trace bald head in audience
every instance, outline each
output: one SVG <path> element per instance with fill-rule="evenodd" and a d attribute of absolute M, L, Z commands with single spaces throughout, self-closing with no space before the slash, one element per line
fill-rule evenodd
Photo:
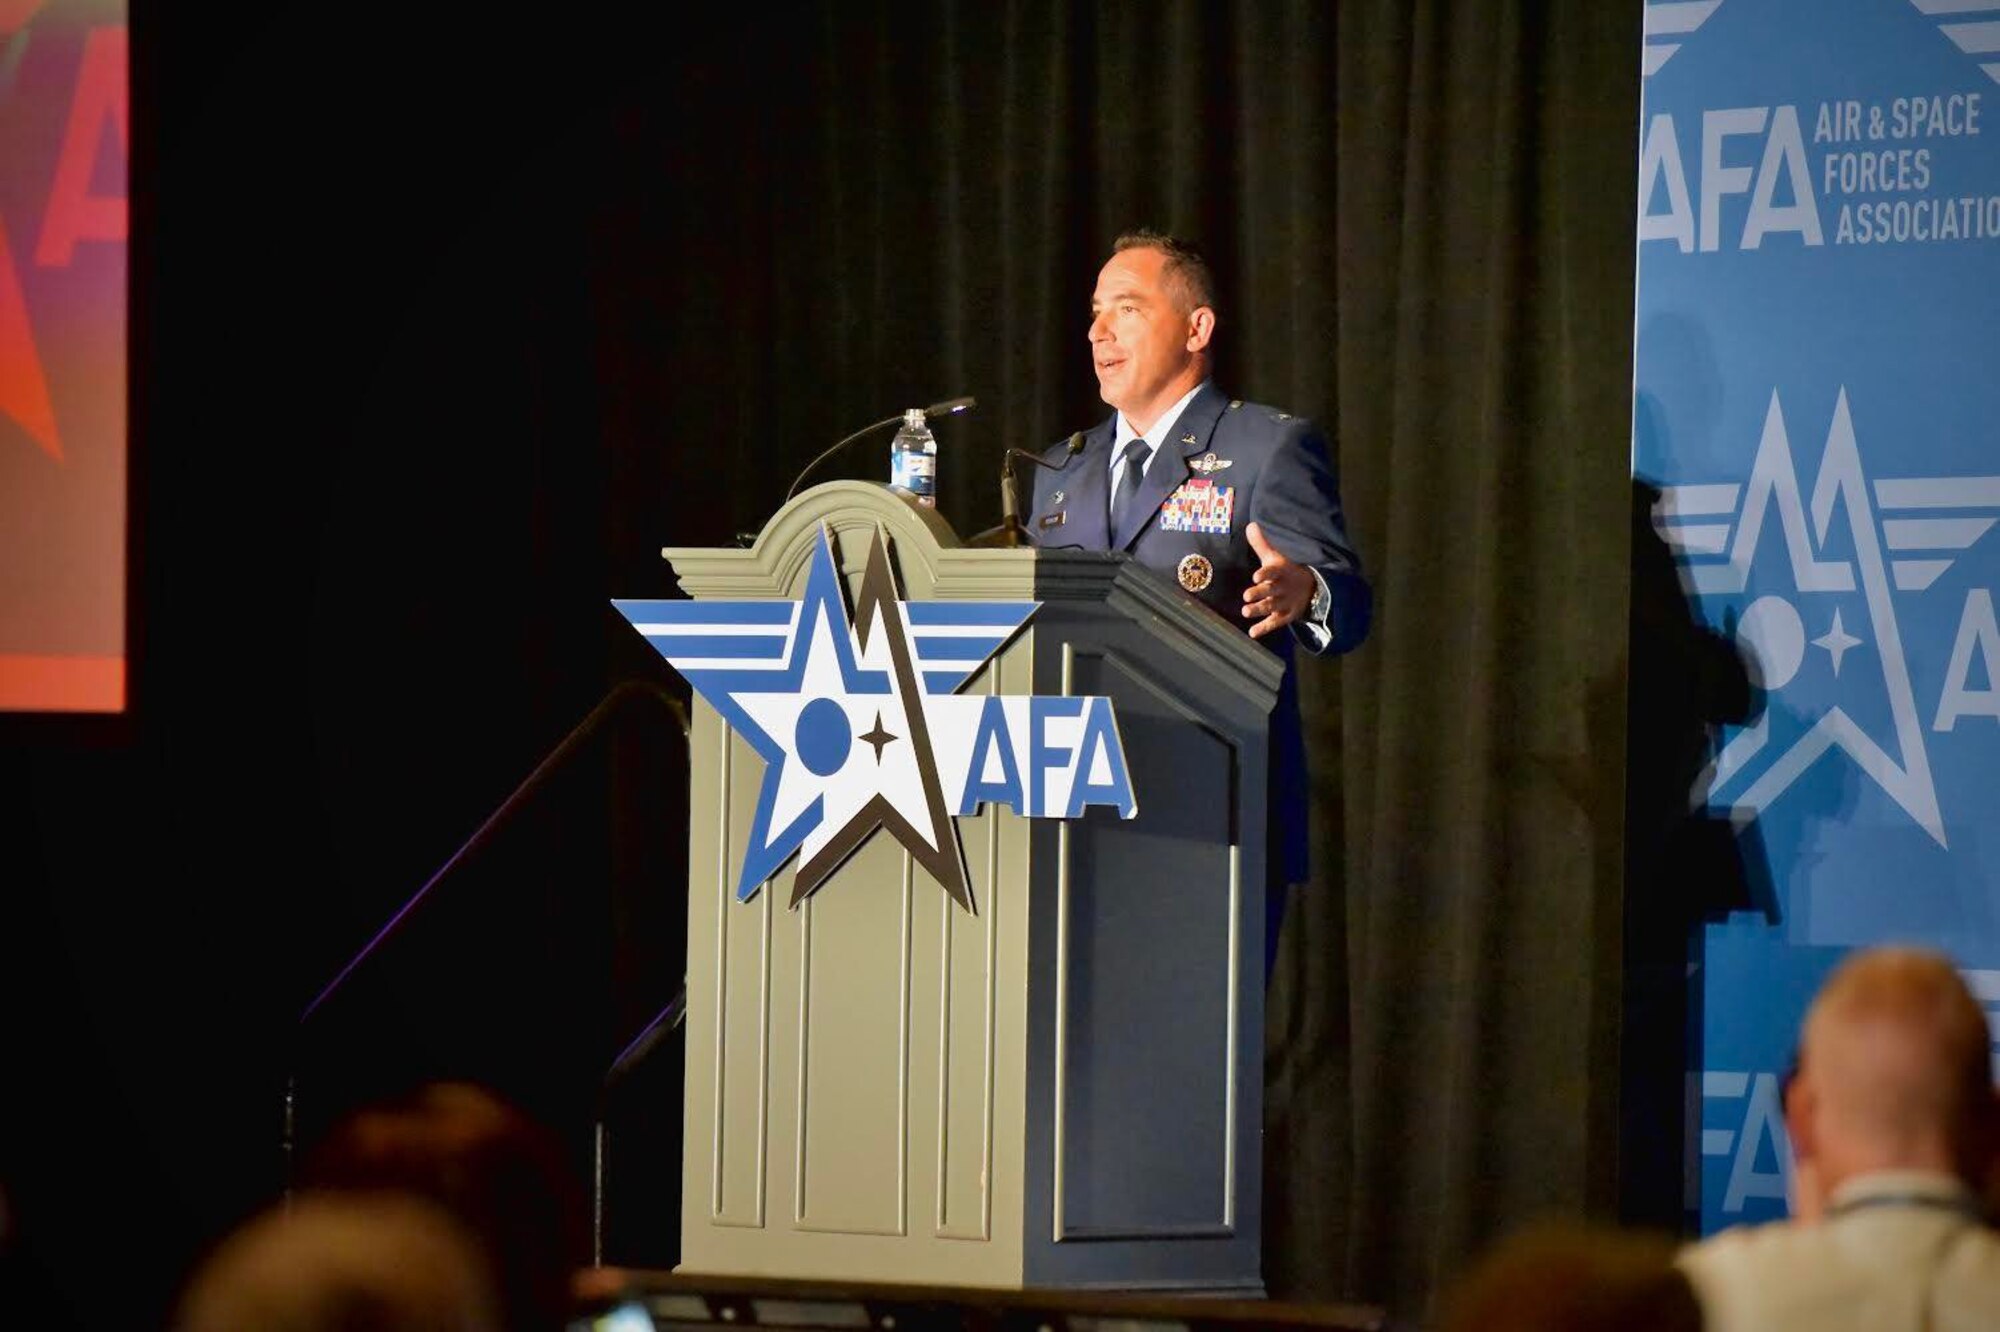
<path fill-rule="evenodd" d="M 1707 1332 L 1991 1332 L 2000 1327 L 2000 1236 L 1988 1224 L 1978 1190 L 1988 1169 L 1996 1110 L 1991 1068 L 1992 1040 L 1984 1013 L 1949 959 L 1923 950 L 1884 947 L 1858 951 L 1834 971 L 1810 1007 L 1801 1035 L 1799 1072 L 1786 1093 L 1786 1118 L 1794 1156 L 1794 1216 L 1789 1220 L 1729 1228 L 1683 1250 L 1678 1263 L 1694 1285 Z"/>
<path fill-rule="evenodd" d="M 1910 948 L 1879 948 L 1856 953 L 1837 969 L 1814 1001 L 1804 1024 L 1799 1071 L 1787 1098 L 1787 1123 L 1796 1162 L 1795 1209 L 1805 1220 L 1819 1215 L 1831 1194 L 1852 1177 L 1888 1170 L 1924 1170 L 1957 1176 L 1977 1188 L 1987 1181 L 1996 1112 L 1992 1073 L 1992 1038 L 1984 1012 L 1948 959 Z"/>

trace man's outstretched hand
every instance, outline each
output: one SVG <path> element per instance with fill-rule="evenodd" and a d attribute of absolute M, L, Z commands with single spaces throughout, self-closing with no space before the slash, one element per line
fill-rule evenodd
<path fill-rule="evenodd" d="M 1306 617 L 1317 591 L 1317 581 L 1309 568 L 1294 562 L 1271 546 L 1257 523 L 1251 522 L 1246 529 L 1247 539 L 1260 564 L 1251 584 L 1244 592 L 1243 617 L 1256 620 L 1247 630 L 1252 637 L 1260 637 Z"/>

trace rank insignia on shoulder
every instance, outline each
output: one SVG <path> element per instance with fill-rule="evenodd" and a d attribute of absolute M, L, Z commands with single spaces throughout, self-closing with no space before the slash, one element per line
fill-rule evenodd
<path fill-rule="evenodd" d="M 1292 414 L 1285 412 L 1271 412 L 1271 420 L 1278 422 L 1284 422 L 1293 419 Z"/>
<path fill-rule="evenodd" d="M 1241 408 L 1243 404 L 1243 400 L 1235 399 L 1228 404 L 1228 409 L 1233 411 Z"/>
<path fill-rule="evenodd" d="M 1191 460 L 1189 464 L 1191 469 L 1205 475 L 1233 466 L 1233 460 L 1219 458 L 1212 450 L 1201 457 Z"/>
<path fill-rule="evenodd" d="M 1066 525 L 1066 511 L 1057 511 L 1039 518 L 1038 527 L 1044 529 Z"/>
<path fill-rule="evenodd" d="M 1177 575 L 1180 585 L 1189 592 L 1198 593 L 1206 589 L 1212 582 L 1214 570 L 1210 560 L 1199 554 L 1190 554 L 1182 559 L 1177 568 Z"/>

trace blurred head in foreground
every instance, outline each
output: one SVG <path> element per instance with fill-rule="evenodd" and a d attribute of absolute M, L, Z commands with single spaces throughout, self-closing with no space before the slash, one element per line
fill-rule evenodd
<path fill-rule="evenodd" d="M 1701 1312 L 1687 1279 L 1672 1267 L 1674 1247 L 1665 1240 L 1585 1227 L 1545 1226 L 1526 1231 L 1501 1243 L 1475 1265 L 1447 1292 L 1440 1332 L 1701 1332 Z"/>
<path fill-rule="evenodd" d="M 229 1238 L 202 1264 L 186 1287 L 175 1323 L 176 1332 L 490 1332 L 502 1332 L 499 1302 L 482 1255 L 467 1235 L 439 1209 L 414 1199 L 384 1195 L 301 1199 L 289 1212 L 271 1211 L 251 1221 Z"/>
<path fill-rule="evenodd" d="M 368 1106 L 341 1121 L 307 1159 L 298 1182 L 307 1193 L 396 1192 L 424 1199 L 444 1209 L 478 1244 L 498 1278 L 508 1326 L 519 1328 L 561 1327 L 570 1310 L 570 1277 L 588 1259 L 583 1194 L 566 1164 L 560 1143 L 543 1127 L 493 1093 L 470 1083 L 430 1083 L 405 1096 Z"/>

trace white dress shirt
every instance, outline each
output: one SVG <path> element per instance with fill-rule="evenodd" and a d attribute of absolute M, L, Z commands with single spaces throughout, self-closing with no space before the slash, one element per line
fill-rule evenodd
<path fill-rule="evenodd" d="M 1161 443 L 1166 439 L 1192 399 L 1209 382 L 1204 379 L 1168 408 L 1144 435 L 1133 428 L 1122 411 L 1118 412 L 1115 423 L 1116 433 L 1109 463 L 1111 494 L 1117 492 L 1126 444 L 1133 439 L 1143 439 L 1147 445 L 1142 468 L 1149 467 Z"/>

